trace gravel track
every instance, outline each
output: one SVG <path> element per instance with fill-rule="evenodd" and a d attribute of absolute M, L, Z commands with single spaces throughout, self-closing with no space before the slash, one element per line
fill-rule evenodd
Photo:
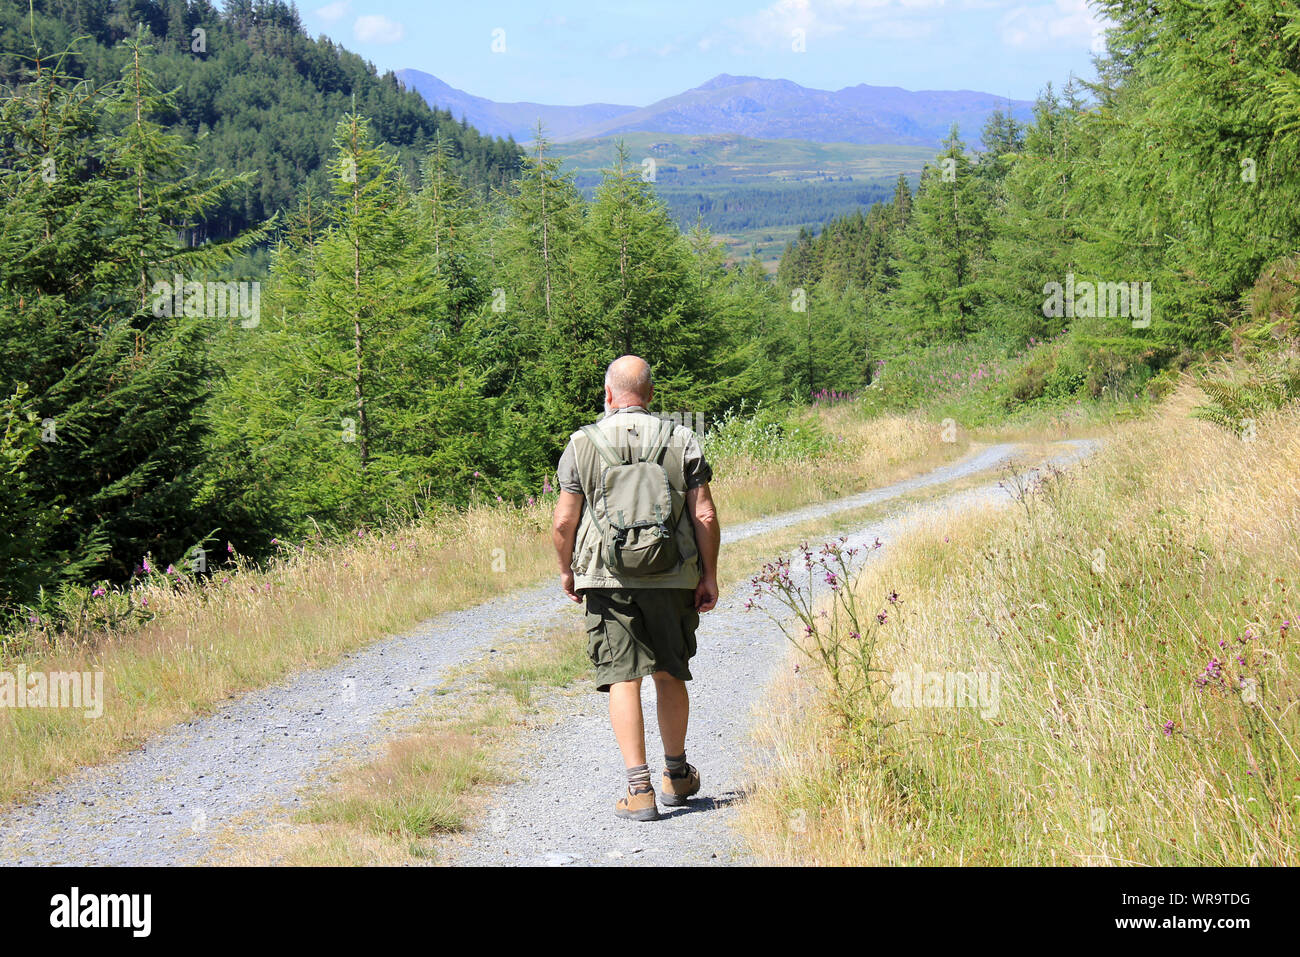
<path fill-rule="evenodd" d="M 306 801 L 328 772 L 383 744 L 446 683 L 450 669 L 512 639 L 571 621 L 579 610 L 550 583 L 435 617 L 408 632 L 369 645 L 328 668 L 298 672 L 279 684 L 240 696 L 210 715 L 174 726 L 110 764 L 80 770 L 37 797 L 0 814 L 0 865 L 171 865 L 199 863 L 213 850 L 220 833 L 256 833 L 271 818 Z M 632 833 L 608 809 L 623 773 L 600 695 L 565 698 L 568 714 L 535 737 L 521 784 L 503 789 L 484 823 L 452 857 L 458 863 L 697 863 L 738 860 L 735 842 L 727 827 L 751 708 L 784 651 L 780 631 L 761 615 L 739 616 L 740 590 L 734 590 L 701 622 L 689 753 L 704 775 L 702 798 L 657 827 Z M 728 529 L 722 540 L 732 542 L 820 516 L 875 503 L 989 469 L 1014 457 L 1015 446 L 998 444 L 912 480 Z M 998 494 L 996 485 L 944 499 L 925 508 L 952 508 Z M 886 539 L 901 517 L 855 533 L 854 540 Z M 558 766 L 575 788 L 561 792 L 545 783 Z M 652 707 L 646 714 L 650 741 L 658 746 Z M 1075 443 L 1075 456 L 1091 450 L 1086 443 Z"/>

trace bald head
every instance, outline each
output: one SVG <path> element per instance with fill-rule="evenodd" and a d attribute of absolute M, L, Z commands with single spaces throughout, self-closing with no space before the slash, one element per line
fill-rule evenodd
<path fill-rule="evenodd" d="M 641 358 L 633 355 L 625 355 L 615 360 L 609 366 L 605 375 L 606 401 L 607 406 L 618 408 L 633 405 L 647 406 L 653 395 L 653 388 L 650 365 Z"/>

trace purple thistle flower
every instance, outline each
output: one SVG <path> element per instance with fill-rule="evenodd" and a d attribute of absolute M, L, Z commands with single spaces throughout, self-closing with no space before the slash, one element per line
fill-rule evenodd
<path fill-rule="evenodd" d="M 1173 720 L 1168 720 L 1163 726 L 1163 732 L 1167 737 L 1171 737 L 1175 728 L 1175 724 Z"/>

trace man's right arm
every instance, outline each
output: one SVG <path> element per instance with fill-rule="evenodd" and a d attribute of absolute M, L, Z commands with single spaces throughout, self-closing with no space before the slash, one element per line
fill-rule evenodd
<path fill-rule="evenodd" d="M 584 501 L 583 495 L 561 489 L 554 512 L 552 536 L 560 573 L 562 592 L 574 602 L 582 600 L 574 589 L 575 577 L 570 565 Z"/>
<path fill-rule="evenodd" d="M 559 492 L 553 518 L 552 536 L 559 566 L 562 590 L 573 602 L 580 602 L 581 598 L 574 589 L 575 577 L 571 567 L 572 555 L 585 499 L 577 469 L 574 446 L 571 439 L 560 459 L 557 470 L 557 481 Z"/>
<path fill-rule="evenodd" d="M 720 545 L 720 527 L 708 482 L 686 491 L 686 503 L 694 527 L 700 563 L 701 578 L 695 593 L 695 605 L 698 612 L 707 612 L 715 606 L 718 598 L 717 567 Z"/>

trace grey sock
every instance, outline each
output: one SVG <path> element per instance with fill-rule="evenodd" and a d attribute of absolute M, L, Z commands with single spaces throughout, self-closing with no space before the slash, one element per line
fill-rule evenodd
<path fill-rule="evenodd" d="M 680 776 L 686 771 L 686 755 L 684 751 L 681 755 L 675 757 L 665 754 L 666 769 L 670 776 Z"/>
<path fill-rule="evenodd" d="M 644 764 L 627 768 L 629 791 L 633 793 L 639 793 L 651 789 L 651 779 L 648 764 Z"/>

